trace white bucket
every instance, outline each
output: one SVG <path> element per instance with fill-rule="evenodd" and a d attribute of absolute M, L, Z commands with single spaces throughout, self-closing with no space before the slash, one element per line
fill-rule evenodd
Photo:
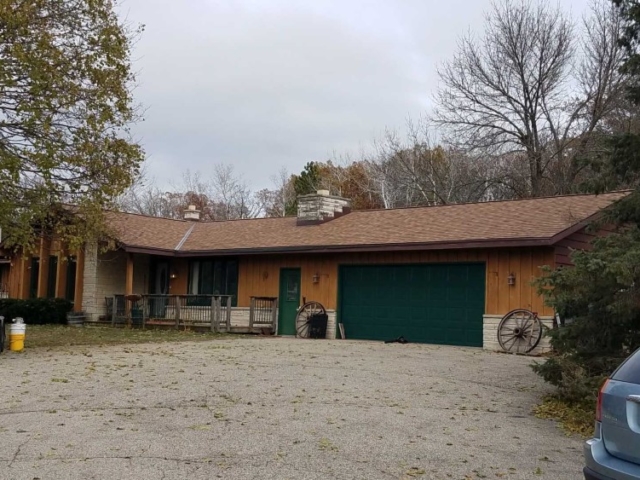
<path fill-rule="evenodd" d="M 26 324 L 22 323 L 18 324 L 17 323 L 13 323 L 11 324 L 10 325 L 10 335 L 24 335 L 26 332 Z"/>
<path fill-rule="evenodd" d="M 10 324 L 10 334 L 9 332 L 10 350 L 13 351 L 22 351 L 24 347 L 25 334 L 26 330 L 26 324 L 22 322 L 22 319 L 15 319 L 14 321 L 20 320 L 19 322 Z"/>

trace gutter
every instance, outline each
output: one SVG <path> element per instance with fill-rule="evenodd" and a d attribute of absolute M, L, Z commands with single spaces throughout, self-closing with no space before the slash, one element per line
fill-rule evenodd
<path fill-rule="evenodd" d="M 188 251 L 129 246 L 123 245 L 125 251 L 133 253 L 143 253 L 176 257 L 193 257 L 218 256 L 275 254 L 328 253 L 373 252 L 408 251 L 467 249 L 515 247 L 540 247 L 551 246 L 559 240 L 555 237 L 537 238 L 501 239 L 419 243 L 348 245 L 330 245 L 270 247 L 202 250 L 188 250 Z M 178 245 L 182 246 L 183 242 Z"/>

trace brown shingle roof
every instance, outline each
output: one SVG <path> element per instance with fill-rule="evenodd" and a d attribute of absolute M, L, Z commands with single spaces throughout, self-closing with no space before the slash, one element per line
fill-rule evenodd
<path fill-rule="evenodd" d="M 577 195 L 521 200 L 384 210 L 356 211 L 319 225 L 297 226 L 295 217 L 258 219 L 203 223 L 195 223 L 116 213 L 119 223 L 119 241 L 128 248 L 174 250 L 180 254 L 229 253 L 279 251 L 313 251 L 350 249 L 403 248 L 441 248 L 501 245 L 549 245 L 558 240 L 562 233 L 581 226 L 585 220 L 628 193 L 619 192 L 601 195 Z"/>
<path fill-rule="evenodd" d="M 133 214 L 110 212 L 107 215 L 107 222 L 114 231 L 119 242 L 126 246 L 134 246 L 140 248 L 144 248 L 166 250 L 175 250 L 188 231 L 194 224 L 191 222 Z"/>

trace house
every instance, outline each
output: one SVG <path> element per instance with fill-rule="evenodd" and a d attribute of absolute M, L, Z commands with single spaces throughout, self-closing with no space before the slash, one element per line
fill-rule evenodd
<path fill-rule="evenodd" d="M 551 323 L 554 314 L 529 282 L 542 274 L 540 266 L 568 265 L 570 248 L 588 248 L 593 235 L 585 231 L 585 226 L 626 192 L 597 195 L 573 195 L 532 199 L 384 210 L 350 211 L 348 200 L 320 191 L 299 198 L 298 217 L 252 219 L 216 222 L 199 222 L 199 212 L 192 207 L 186 211 L 184 221 L 111 212 L 107 220 L 116 233 L 118 249 L 102 253 L 96 244 L 87 245 L 83 251 L 70 254 L 53 242 L 43 241 L 38 256 L 13 258 L 10 278 L 12 296 L 64 296 L 74 300 L 76 310 L 84 310 L 94 321 L 107 313 L 105 299 L 116 294 L 197 295 L 210 294 L 231 295 L 234 319 L 246 318 L 251 296 L 278 297 L 278 334 L 294 334 L 295 311 L 304 301 L 315 300 L 323 304 L 329 313 L 328 338 L 336 338 L 336 323 L 343 322 L 347 338 L 381 340 L 403 335 L 411 341 L 498 349 L 496 334 L 498 321 L 513 308 L 525 308 L 538 312 L 544 322 Z"/>

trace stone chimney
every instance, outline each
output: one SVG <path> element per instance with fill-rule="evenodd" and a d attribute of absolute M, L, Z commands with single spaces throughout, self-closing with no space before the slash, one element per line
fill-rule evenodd
<path fill-rule="evenodd" d="M 200 215 L 201 211 L 197 210 L 195 205 L 189 205 L 187 209 L 184 212 L 184 217 L 183 215 L 184 220 L 192 221 L 196 221 L 196 222 L 200 220 Z"/>
<path fill-rule="evenodd" d="M 297 224 L 301 225 L 318 224 L 326 222 L 350 212 L 350 200 L 337 196 L 332 196 L 328 190 L 318 190 L 316 193 L 299 196 L 298 199 Z"/>

